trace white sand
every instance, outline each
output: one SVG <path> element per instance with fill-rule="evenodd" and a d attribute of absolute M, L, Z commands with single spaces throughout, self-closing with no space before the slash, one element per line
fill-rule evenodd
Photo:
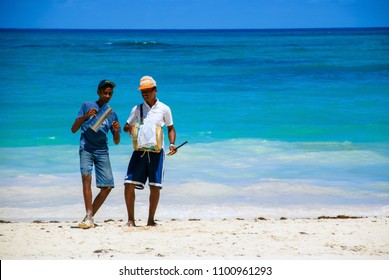
<path fill-rule="evenodd" d="M 85 230 L 76 228 L 78 222 L 40 222 L 0 223 L 0 259 L 5 260 L 47 260 L 51 259 L 62 260 L 75 259 L 79 260 L 114 259 L 137 259 L 141 260 L 154 259 L 255 259 L 273 260 L 288 259 L 384 259 L 389 260 L 389 217 L 370 217 L 355 219 L 262 219 L 214 219 L 160 220 L 158 227 L 145 227 L 145 221 L 137 221 L 138 228 L 128 228 L 123 221 L 96 221 L 97 228 Z"/>

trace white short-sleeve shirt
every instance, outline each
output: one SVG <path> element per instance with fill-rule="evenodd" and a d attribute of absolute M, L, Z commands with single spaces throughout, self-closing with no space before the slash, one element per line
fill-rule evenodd
<path fill-rule="evenodd" d="M 143 122 L 151 122 L 155 124 L 155 125 L 159 125 L 164 126 L 164 125 L 169 126 L 173 125 L 173 120 L 171 111 L 169 107 L 157 99 L 157 101 L 155 105 L 151 107 L 145 102 L 142 104 L 143 114 Z M 134 106 L 127 121 L 128 124 L 133 125 L 137 122 L 140 122 L 140 105 L 136 105 L 138 106 Z"/>

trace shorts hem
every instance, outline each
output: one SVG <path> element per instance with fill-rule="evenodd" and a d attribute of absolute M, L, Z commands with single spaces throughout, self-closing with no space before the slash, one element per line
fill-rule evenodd
<path fill-rule="evenodd" d="M 98 188 L 112 188 L 112 189 L 116 186 L 106 185 L 102 185 L 100 186 L 95 186 Z"/>
<path fill-rule="evenodd" d="M 159 187 L 157 188 L 162 189 L 162 184 L 160 183 L 149 183 L 150 186 Z"/>
<path fill-rule="evenodd" d="M 129 180 L 125 180 L 124 183 L 125 184 L 132 184 L 134 185 L 136 189 L 143 190 L 145 186 L 143 183 L 136 181 Z"/>

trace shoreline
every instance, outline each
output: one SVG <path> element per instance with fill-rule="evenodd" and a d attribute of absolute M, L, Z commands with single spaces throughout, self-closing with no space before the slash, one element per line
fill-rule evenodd
<path fill-rule="evenodd" d="M 258 259 L 267 260 L 286 260 L 290 259 L 303 260 L 315 259 L 328 260 L 334 259 L 355 260 L 389 260 L 389 217 L 363 217 L 339 215 L 337 216 L 323 216 L 315 218 L 287 218 L 271 219 L 260 217 L 254 219 L 230 218 L 200 219 L 196 218 L 182 219 L 158 220 L 156 227 L 146 227 L 146 220 L 137 220 L 137 227 L 129 228 L 125 226 L 125 221 L 109 219 L 102 221 L 96 220 L 96 228 L 85 230 L 77 228 L 78 221 L 48 221 L 18 222 L 0 221 L 0 259 L 5 260 L 114 260 L 134 259 L 141 260 L 157 259 L 162 260 L 181 259 L 202 260 L 206 259 L 217 260 L 235 259 L 240 260 Z"/>

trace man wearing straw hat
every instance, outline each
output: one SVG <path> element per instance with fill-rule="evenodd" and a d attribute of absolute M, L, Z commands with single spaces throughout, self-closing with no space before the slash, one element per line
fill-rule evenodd
<path fill-rule="evenodd" d="M 85 229 L 95 227 L 93 217 L 104 202 L 114 185 L 114 181 L 108 151 L 108 140 L 107 135 L 110 130 L 113 135 L 113 142 L 118 145 L 120 141 L 120 126 L 117 115 L 107 104 L 112 97 L 115 84 L 108 80 L 102 80 L 98 86 L 97 93 L 99 97 L 98 101 L 94 102 L 87 102 L 83 103 L 71 130 L 75 134 L 81 127 L 80 146 L 79 152 L 80 156 L 80 169 L 82 177 L 84 204 L 85 202 L 86 215 L 84 219 L 78 226 Z M 92 193 L 91 186 L 93 165 L 95 165 L 96 185 L 101 190 L 92 203 Z"/>
<path fill-rule="evenodd" d="M 175 145 L 176 133 L 170 108 L 156 98 L 157 88 L 156 80 L 149 76 L 145 76 L 141 78 L 139 88 L 144 102 L 134 107 L 124 127 L 124 131 L 132 134 L 134 150 L 131 157 L 124 183 L 125 187 L 125 196 L 128 218 L 127 226 L 135 226 L 135 189 L 143 190 L 147 180 L 150 188 L 149 211 L 147 226 L 155 226 L 157 225 L 154 219 L 155 213 L 158 205 L 163 178 L 164 149 L 163 134 L 162 127 L 166 126 L 170 146 L 168 155 L 174 155 L 177 150 Z"/>

